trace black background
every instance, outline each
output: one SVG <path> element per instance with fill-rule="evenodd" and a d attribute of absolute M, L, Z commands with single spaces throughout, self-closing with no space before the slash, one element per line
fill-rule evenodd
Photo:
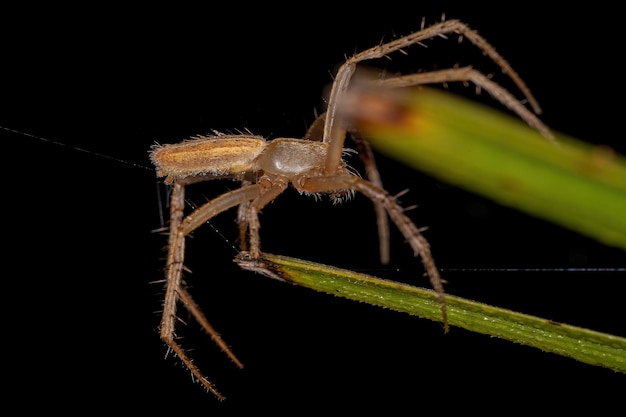
<path fill-rule="evenodd" d="M 187 280 L 197 301 L 247 367 L 238 371 L 193 324 L 182 330 L 184 345 L 228 399 L 221 403 L 196 384 L 172 356 L 164 360 L 166 349 L 158 333 L 162 270 L 166 236 L 151 232 L 162 226 L 163 191 L 147 158 L 151 144 L 176 142 L 196 134 L 245 130 L 268 137 L 301 137 L 322 102 L 322 92 L 344 56 L 418 29 L 423 16 L 431 24 L 442 17 L 461 19 L 488 39 L 524 78 L 544 108 L 543 120 L 551 127 L 589 142 L 608 144 L 624 154 L 622 38 L 619 13 L 601 2 L 586 8 L 548 9 L 543 2 L 483 4 L 356 4 L 345 9 L 311 2 L 292 5 L 172 7 L 25 10 L 3 13 L 0 126 L 68 145 L 64 146 L 2 130 L 5 193 L 4 346 L 7 382 L 16 391 L 29 394 L 20 406 L 62 410 L 125 410 L 149 413 L 253 411 L 298 414 L 303 410 L 377 410 L 417 412 L 454 407 L 475 411 L 579 407 L 581 403 L 611 406 L 616 389 L 626 387 L 624 374 L 455 328 L 445 336 L 440 324 L 303 289 L 239 270 L 232 261 L 237 234 L 234 212 L 225 213 L 211 222 L 227 240 L 206 226 L 189 243 Z M 623 336 L 623 272 L 458 272 L 457 268 L 624 268 L 624 252 L 452 187 L 379 156 L 382 179 L 391 194 L 409 188 L 402 205 L 419 205 L 410 215 L 426 232 L 450 293 L 545 318 Z M 377 262 L 377 237 L 371 204 L 360 196 L 340 206 L 299 196 L 291 190 L 265 209 L 261 218 L 263 249 L 424 286 L 421 265 L 394 230 L 391 266 L 383 269 Z M 410 71 L 471 64 L 508 87 L 507 80 L 470 44 L 438 39 L 410 50 L 411 59 L 380 62 Z M 223 192 L 236 183 L 212 182 L 193 197 L 197 203 Z M 475 99 L 497 107 L 486 93 Z M 459 92 L 474 98 L 473 87 Z"/>

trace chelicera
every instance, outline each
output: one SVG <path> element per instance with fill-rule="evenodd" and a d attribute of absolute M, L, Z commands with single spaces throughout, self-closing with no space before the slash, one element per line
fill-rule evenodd
<path fill-rule="evenodd" d="M 358 138 L 358 132 L 354 131 L 338 116 L 339 106 L 350 85 L 358 64 L 364 61 L 381 58 L 434 37 L 456 34 L 474 44 L 495 62 L 515 83 L 533 109 L 529 110 L 509 92 L 472 68 L 456 68 L 392 77 L 376 80 L 378 86 L 393 88 L 433 83 L 469 82 L 486 91 L 528 123 L 549 137 L 549 131 L 535 115 L 540 109 L 524 82 L 503 58 L 479 35 L 457 19 L 441 22 L 411 34 L 366 50 L 348 58 L 337 71 L 328 99 L 326 112 L 315 121 L 303 138 L 277 138 L 270 141 L 255 135 L 221 135 L 196 137 L 176 144 L 154 145 L 149 154 L 157 169 L 157 174 L 172 186 L 170 209 L 168 252 L 166 266 L 166 286 L 160 330 L 161 338 L 204 387 L 221 399 L 222 395 L 195 364 L 176 339 L 177 307 L 179 301 L 238 366 L 242 365 L 211 325 L 183 285 L 182 279 L 186 237 L 203 224 L 224 211 L 237 207 L 242 249 L 251 260 L 261 257 L 259 212 L 290 186 L 304 194 L 326 194 L 335 199 L 360 192 L 374 203 L 377 215 L 381 260 L 384 264 L 388 259 L 388 218 L 396 225 L 416 255 L 420 257 L 431 284 L 439 299 L 445 332 L 448 328 L 443 282 L 427 241 L 393 196 L 383 188 L 366 142 L 359 141 L 367 173 L 366 179 L 360 176 L 342 160 L 345 140 L 349 133 Z M 229 179 L 241 182 L 241 187 L 227 192 L 207 202 L 190 213 L 185 215 L 185 186 L 215 179 Z"/>

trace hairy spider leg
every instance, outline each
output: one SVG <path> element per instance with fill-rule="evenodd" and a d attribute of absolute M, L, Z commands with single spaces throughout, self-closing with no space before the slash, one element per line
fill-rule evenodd
<path fill-rule="evenodd" d="M 364 61 L 381 58 L 391 53 L 432 38 L 439 36 L 443 37 L 447 34 L 456 33 L 467 39 L 479 49 L 501 68 L 503 72 L 509 76 L 526 98 L 536 114 L 541 114 L 541 109 L 536 100 L 522 79 L 504 58 L 481 36 L 464 23 L 458 20 L 450 20 L 435 24 L 429 27 L 387 43 L 376 46 L 354 55 L 346 60 L 340 67 L 335 77 L 328 100 L 328 114 L 325 122 L 323 140 L 330 143 L 330 147 L 325 164 L 325 172 L 331 174 L 336 172 L 344 144 L 346 133 L 346 127 L 336 122 L 337 110 L 337 102 L 348 89 L 350 81 L 356 70 L 357 64 Z"/>
<path fill-rule="evenodd" d="M 478 71 L 470 67 L 464 67 L 460 68 L 454 68 L 415 74 L 411 74 L 377 80 L 370 83 L 376 87 L 391 89 L 421 85 L 454 82 L 474 83 L 478 91 L 483 90 L 487 91 L 493 98 L 512 111 L 531 127 L 540 132 L 543 136 L 552 141 L 554 140 L 554 136 L 550 130 L 542 121 L 507 90 Z"/>
<path fill-rule="evenodd" d="M 430 281 L 439 299 L 442 313 L 445 333 L 448 329 L 447 310 L 442 279 L 436 266 L 427 241 L 412 221 L 404 213 L 402 208 L 388 192 L 365 180 L 354 175 L 343 173 L 339 173 L 317 177 L 306 177 L 301 180 L 302 187 L 311 192 L 331 192 L 335 190 L 354 190 L 360 192 L 374 202 L 380 202 L 414 251 L 414 255 L 420 257 Z"/>
<path fill-rule="evenodd" d="M 367 179 L 380 188 L 383 188 L 381 177 L 375 159 L 374 154 L 368 142 L 364 140 L 355 132 L 351 132 L 351 136 L 356 144 L 359 157 L 363 163 Z M 389 224 L 387 214 L 382 204 L 378 201 L 373 201 L 374 204 L 379 242 L 379 252 L 380 262 L 384 265 L 388 264 L 390 260 L 390 243 Z M 314 121 L 308 129 L 303 138 L 304 140 L 323 141 L 323 130 L 327 113 L 321 113 Z"/>
<path fill-rule="evenodd" d="M 188 293 L 182 288 L 182 274 L 185 251 L 185 238 L 198 227 L 218 214 L 228 209 L 245 203 L 258 197 L 261 192 L 261 185 L 255 184 L 231 191 L 208 202 L 184 218 L 184 182 L 174 182 L 172 192 L 171 205 L 170 230 L 166 268 L 167 279 L 160 330 L 161 338 L 191 372 L 194 377 L 199 380 L 206 389 L 222 401 L 224 397 L 204 375 L 194 363 L 177 341 L 175 331 L 177 302 L 181 301 L 185 307 L 220 347 L 239 367 L 243 366 L 220 336 L 208 322 Z"/>

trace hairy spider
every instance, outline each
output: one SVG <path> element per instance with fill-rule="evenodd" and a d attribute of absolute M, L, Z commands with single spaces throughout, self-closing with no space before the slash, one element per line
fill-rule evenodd
<path fill-rule="evenodd" d="M 338 70 L 331 88 L 326 112 L 313 123 L 303 139 L 279 138 L 268 141 L 261 137 L 250 135 L 223 135 L 195 137 L 177 144 L 154 145 L 149 155 L 157 168 L 157 175 L 172 185 L 167 263 L 165 268 L 167 277 L 160 331 L 161 338 L 200 382 L 220 399 L 224 398 L 183 349 L 175 336 L 176 310 L 179 301 L 238 366 L 242 365 L 211 325 L 182 284 L 182 277 L 186 237 L 203 224 L 223 211 L 237 207 L 242 250 L 253 261 L 261 256 L 259 212 L 290 185 L 303 194 L 327 194 L 334 200 L 359 191 L 374 203 L 377 215 L 381 262 L 388 261 L 388 216 L 402 233 L 415 255 L 420 257 L 430 281 L 440 300 L 444 329 L 448 331 L 444 288 L 427 241 L 394 198 L 383 188 L 366 142 L 358 140 L 368 179 L 361 178 L 343 161 L 344 144 L 349 128 L 338 116 L 338 104 L 348 88 L 359 62 L 380 58 L 433 37 L 454 34 L 467 39 L 493 60 L 517 85 L 536 114 L 540 108 L 525 84 L 505 60 L 479 35 L 457 19 L 438 23 L 411 34 L 366 50 L 348 58 Z M 444 70 L 386 78 L 376 81 L 379 85 L 391 88 L 432 83 L 471 82 L 479 89 L 484 89 L 528 123 L 550 138 L 550 132 L 539 119 L 510 93 L 477 71 L 470 68 L 454 68 Z M 223 194 L 209 201 L 189 214 L 184 214 L 185 186 L 213 179 L 233 179 L 241 182 L 241 187 Z M 357 139 L 359 132 L 351 132 Z"/>

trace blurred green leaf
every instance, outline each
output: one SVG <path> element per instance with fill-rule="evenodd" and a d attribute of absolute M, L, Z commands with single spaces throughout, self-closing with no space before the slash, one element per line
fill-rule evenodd
<path fill-rule="evenodd" d="M 605 146 L 594 146 L 554 131 L 556 142 L 551 142 L 520 120 L 506 114 L 452 95 L 427 88 L 409 90 L 406 110 L 410 116 L 401 120 L 393 119 L 386 123 L 364 123 L 358 126 L 360 133 L 379 151 L 417 169 L 445 181 L 499 202 L 589 236 L 605 244 L 626 249 L 626 159 Z"/>

